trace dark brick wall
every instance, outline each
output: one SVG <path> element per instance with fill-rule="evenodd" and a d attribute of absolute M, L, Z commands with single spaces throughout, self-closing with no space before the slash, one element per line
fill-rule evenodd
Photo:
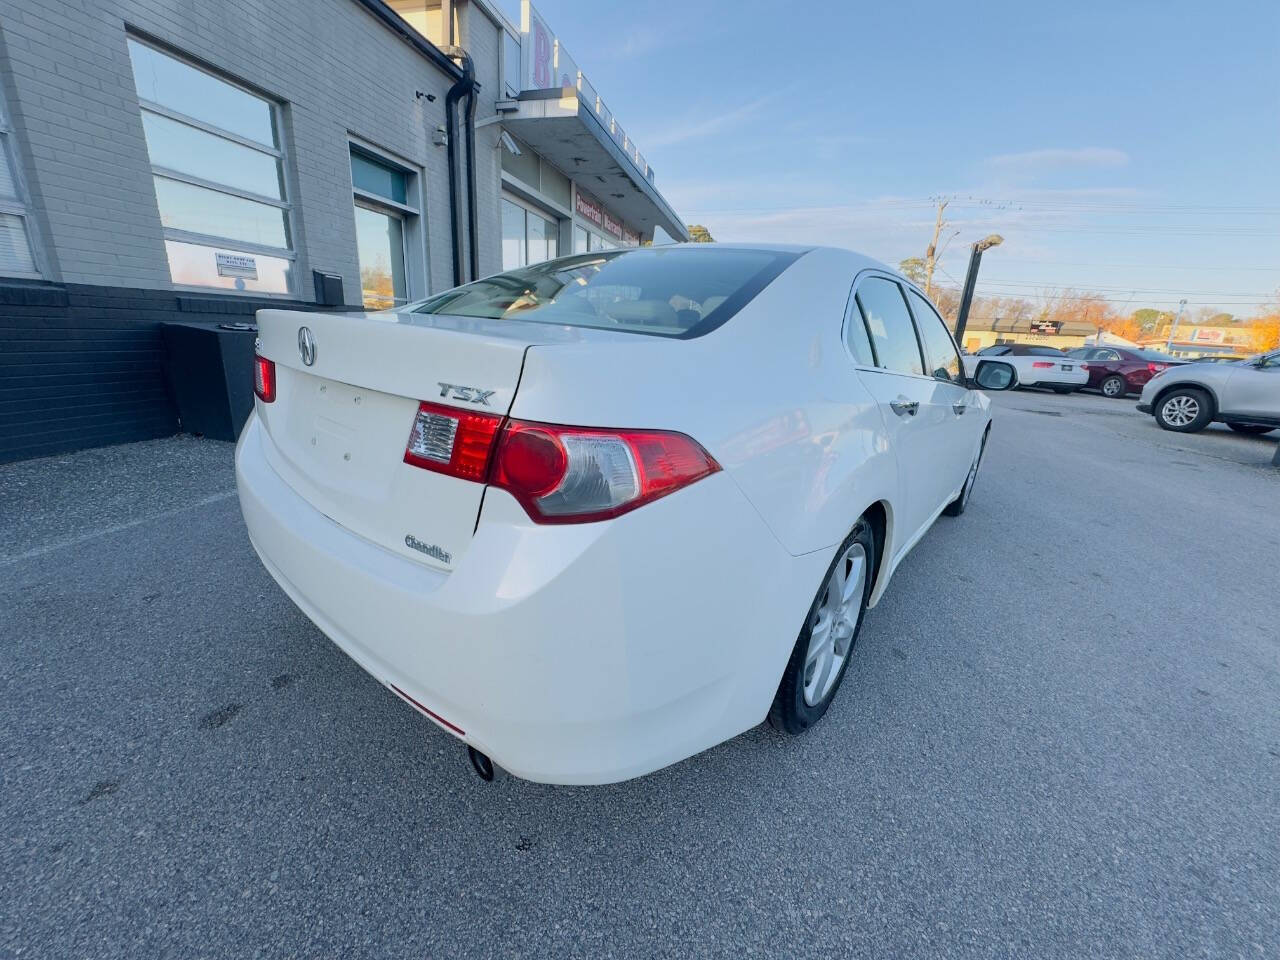
<path fill-rule="evenodd" d="M 0 284 L 0 463 L 86 448 L 167 436 L 180 430 L 178 415 L 166 379 L 166 354 L 160 330 L 164 320 L 249 321 L 258 308 L 326 309 L 295 301 L 255 300 L 232 296 L 181 294 L 156 290 L 9 281 Z"/>

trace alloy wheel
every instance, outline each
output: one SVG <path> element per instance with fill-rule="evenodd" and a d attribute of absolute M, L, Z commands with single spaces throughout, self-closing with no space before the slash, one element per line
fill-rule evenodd
<path fill-rule="evenodd" d="M 1164 404 L 1161 411 L 1162 418 L 1170 425 L 1179 427 L 1188 425 L 1198 417 L 1200 412 L 1200 404 L 1194 397 L 1187 395 L 1181 395 L 1168 399 Z"/>
<path fill-rule="evenodd" d="M 809 643 L 805 658 L 803 694 L 806 705 L 813 706 L 823 701 L 834 686 L 851 651 L 860 613 L 868 570 L 867 555 L 862 543 L 856 542 L 850 545 L 833 568 L 823 592 L 823 596 L 811 619 Z"/>
<path fill-rule="evenodd" d="M 1102 392 L 1108 397 L 1115 397 L 1120 395 L 1124 391 L 1123 382 L 1115 378 L 1105 381 L 1102 388 Z"/>

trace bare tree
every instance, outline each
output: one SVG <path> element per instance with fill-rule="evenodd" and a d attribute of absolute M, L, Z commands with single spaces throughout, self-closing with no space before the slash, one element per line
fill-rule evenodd
<path fill-rule="evenodd" d="M 944 212 L 950 201 L 946 199 L 939 199 L 937 203 L 935 225 L 931 241 L 927 247 L 925 259 L 925 292 L 927 297 L 932 298 L 933 294 L 932 281 L 937 259 L 937 247 L 939 238 L 943 228 L 946 224 L 944 217 Z"/>

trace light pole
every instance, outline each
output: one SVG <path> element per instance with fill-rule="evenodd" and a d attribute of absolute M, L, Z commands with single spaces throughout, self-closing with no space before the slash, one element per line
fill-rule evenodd
<path fill-rule="evenodd" d="M 1184 308 L 1187 302 L 1186 298 L 1179 300 L 1179 309 L 1171 326 L 1166 345 L 1166 353 L 1171 353 L 1174 337 Z"/>
<path fill-rule="evenodd" d="M 956 343 L 963 349 L 963 338 L 972 301 L 979 267 L 983 251 L 1001 244 L 1004 239 L 999 234 L 992 234 L 974 243 L 971 248 L 971 255 L 961 299 L 958 309 L 955 336 Z"/>

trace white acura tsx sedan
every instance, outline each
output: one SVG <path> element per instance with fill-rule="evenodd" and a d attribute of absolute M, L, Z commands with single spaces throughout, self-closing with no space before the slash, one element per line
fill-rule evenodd
<path fill-rule="evenodd" d="M 799 733 L 823 717 L 847 671 L 864 613 L 883 593 L 896 566 L 941 513 L 962 514 L 973 487 L 990 427 L 989 400 L 973 386 L 1002 390 L 1014 381 L 1009 366 L 992 360 L 968 372 L 943 321 L 922 294 L 894 271 L 843 249 L 719 245 L 597 251 L 503 273 L 392 311 L 365 315 L 261 310 L 254 409 L 235 450 L 239 497 L 251 541 L 271 576 L 326 635 L 398 696 L 468 745 L 483 776 L 496 764 L 523 778 L 557 783 L 605 783 L 645 774 L 724 741 L 768 718 L 780 731 Z"/>

